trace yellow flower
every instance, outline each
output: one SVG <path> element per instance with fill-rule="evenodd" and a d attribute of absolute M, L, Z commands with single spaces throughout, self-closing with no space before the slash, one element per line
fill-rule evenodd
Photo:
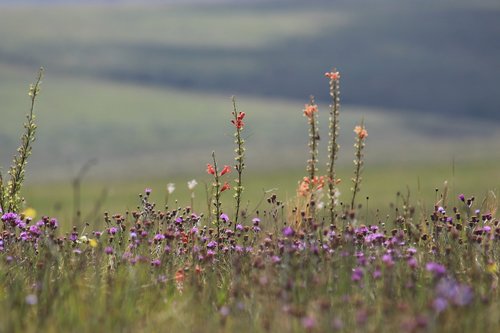
<path fill-rule="evenodd" d="M 489 264 L 488 262 L 486 269 L 488 273 L 493 274 L 497 273 L 498 271 L 498 267 L 496 263 L 494 262 L 490 262 Z"/>
<path fill-rule="evenodd" d="M 94 248 L 98 246 L 98 243 L 96 239 L 88 239 L 88 244 L 92 247 Z"/>
<path fill-rule="evenodd" d="M 26 217 L 24 218 L 29 218 L 33 219 L 35 218 L 37 213 L 36 210 L 30 207 L 28 207 L 21 213 Z"/>

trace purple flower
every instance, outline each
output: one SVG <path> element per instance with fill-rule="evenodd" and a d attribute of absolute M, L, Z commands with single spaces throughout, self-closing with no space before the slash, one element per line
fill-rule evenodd
<path fill-rule="evenodd" d="M 113 254 L 114 251 L 112 247 L 109 246 L 105 248 L 105 252 L 108 256 L 109 255 Z"/>
<path fill-rule="evenodd" d="M 285 226 L 287 227 L 283 228 L 282 232 L 285 237 L 293 237 L 295 233 L 293 229 L 289 226 Z"/>
<path fill-rule="evenodd" d="M 213 241 L 211 241 L 207 244 L 207 248 L 209 249 L 213 249 L 217 247 L 217 242 L 212 240 Z"/>
<path fill-rule="evenodd" d="M 417 267 L 418 263 L 415 257 L 411 257 L 407 260 L 407 264 L 408 264 L 410 268 L 415 269 Z"/>
<path fill-rule="evenodd" d="M 432 302 L 432 306 L 435 311 L 439 313 L 445 310 L 448 306 L 448 302 L 446 299 L 439 297 L 433 300 L 435 301 Z"/>
<path fill-rule="evenodd" d="M 352 275 L 351 276 L 351 280 L 355 282 L 356 282 L 360 281 L 363 277 L 364 274 L 362 269 L 358 267 L 358 268 L 353 269 Z"/>
<path fill-rule="evenodd" d="M 271 257 L 271 261 L 275 264 L 279 263 L 281 262 L 281 258 L 278 256 L 275 255 Z"/>
<path fill-rule="evenodd" d="M 407 253 L 411 256 L 415 255 L 417 252 L 417 250 L 415 248 L 411 247 L 407 249 Z"/>
<path fill-rule="evenodd" d="M 118 229 L 116 227 L 112 227 L 107 230 L 108 232 L 108 234 L 114 235 L 116 234 Z"/>
<path fill-rule="evenodd" d="M 33 235 L 37 236 L 41 235 L 41 230 L 35 225 L 33 225 L 29 227 L 29 232 Z"/>
<path fill-rule="evenodd" d="M 175 219 L 175 223 L 180 224 L 184 222 L 182 221 L 184 221 L 182 217 L 178 217 Z"/>
<path fill-rule="evenodd" d="M 465 202 L 465 198 L 464 194 L 460 194 L 458 197 L 459 200 L 463 202 Z"/>
<path fill-rule="evenodd" d="M 446 268 L 442 265 L 438 263 L 432 262 L 428 262 L 426 265 L 426 270 L 434 274 L 435 277 L 440 277 L 446 274 Z"/>
<path fill-rule="evenodd" d="M 382 257 L 382 261 L 384 262 L 386 266 L 391 267 L 395 264 L 394 263 L 392 256 L 389 254 L 384 254 Z"/>
<path fill-rule="evenodd" d="M 461 284 L 452 279 L 447 278 L 445 279 L 441 279 L 436 286 L 436 294 L 440 297 L 457 306 L 464 306 L 468 304 L 473 300 L 474 294 L 472 288 L 465 284 Z"/>
<path fill-rule="evenodd" d="M 153 189 L 147 188 L 145 190 L 145 194 L 149 196 L 151 194 L 152 190 Z"/>
<path fill-rule="evenodd" d="M 151 266 L 155 267 L 159 267 L 161 265 L 161 261 L 159 259 L 155 259 L 151 261 Z"/>
<path fill-rule="evenodd" d="M 154 241 L 156 242 L 160 242 L 165 239 L 165 236 L 162 234 L 156 234 L 154 237 Z"/>
<path fill-rule="evenodd" d="M 219 311 L 221 315 L 221 316 L 226 317 L 229 315 L 230 311 L 230 309 L 226 306 L 222 306 Z"/>
<path fill-rule="evenodd" d="M 57 219 L 53 218 L 51 219 L 50 219 L 49 223 L 49 227 L 53 229 L 57 229 L 58 227 L 58 223 Z"/>
<path fill-rule="evenodd" d="M 252 219 L 252 221 L 254 225 L 254 226 L 258 226 L 261 220 L 259 219 L 261 218 L 256 217 Z"/>
<path fill-rule="evenodd" d="M 9 212 L 2 215 L 1 220 L 5 222 L 10 221 L 15 221 L 18 217 L 18 215 L 12 212 Z"/>
<path fill-rule="evenodd" d="M 244 228 L 241 224 L 237 224 L 236 226 L 236 230 L 241 231 L 245 230 L 244 229 Z"/>
<path fill-rule="evenodd" d="M 307 330 L 311 330 L 311 329 L 315 328 L 316 324 L 316 320 L 312 317 L 310 316 L 306 316 L 301 319 L 302 326 Z"/>
<path fill-rule="evenodd" d="M 223 213 L 220 215 L 220 219 L 224 222 L 228 222 L 229 220 L 229 218 L 227 214 Z"/>

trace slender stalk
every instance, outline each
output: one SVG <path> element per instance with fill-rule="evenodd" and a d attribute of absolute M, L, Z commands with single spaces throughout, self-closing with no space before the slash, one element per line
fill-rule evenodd
<path fill-rule="evenodd" d="M 244 159 L 245 155 L 244 141 L 241 135 L 244 125 L 243 121 L 242 121 L 245 114 L 237 111 L 236 102 L 234 95 L 232 98 L 233 108 L 233 112 L 234 120 L 231 122 L 235 125 L 236 131 L 234 135 L 236 147 L 235 151 L 236 155 L 235 159 L 236 163 L 235 168 L 237 172 L 237 179 L 234 180 L 237 184 L 234 195 L 236 203 L 234 230 L 236 231 L 236 226 L 237 226 L 240 213 L 240 209 L 242 193 L 244 189 L 242 185 L 242 174 L 245 167 Z"/>
<path fill-rule="evenodd" d="M 3 182 L 3 177 L 1 171 L 0 173 L 0 209 L 2 213 L 4 212 L 6 207 L 5 198 L 5 190 Z"/>
<path fill-rule="evenodd" d="M 316 174 L 317 170 L 318 156 L 318 142 L 320 138 L 317 128 L 318 127 L 316 114 L 318 111 L 317 105 L 316 105 L 314 100 L 314 96 L 310 96 L 310 103 L 306 107 L 304 111 L 305 116 L 308 118 L 309 124 L 309 140 L 310 158 L 307 162 L 307 166 L 306 170 L 309 175 L 309 188 L 310 192 L 309 201 L 309 207 L 310 215 L 314 216 L 315 211 L 314 196 L 314 187 Z"/>
<path fill-rule="evenodd" d="M 363 150 L 365 146 L 365 140 L 368 135 L 366 130 L 364 126 L 364 121 L 362 121 L 360 126 L 356 126 L 354 130 L 356 134 L 356 142 L 353 146 L 356 148 L 354 164 L 355 166 L 355 171 L 353 179 L 352 177 L 353 184 L 353 188 L 351 189 L 353 193 L 351 203 L 351 209 L 355 209 L 355 201 L 356 195 L 360 190 L 360 186 L 362 179 L 361 175 L 362 167 L 364 163 L 363 158 Z"/>
<path fill-rule="evenodd" d="M 329 205 L 330 219 L 333 224 L 336 219 L 335 207 L 336 177 L 335 162 L 338 156 L 339 146 L 337 141 L 339 133 L 340 95 L 340 75 L 335 68 L 333 71 L 324 75 L 330 78 L 329 84 L 330 90 L 330 95 L 332 99 L 332 102 L 330 106 L 329 129 L 329 138 L 328 153 L 329 157 L 327 165 L 328 189 Z"/>
<path fill-rule="evenodd" d="M 215 152 L 212 152 L 212 156 L 214 165 L 214 182 L 213 186 L 215 191 L 214 196 L 214 201 L 213 203 L 215 207 L 216 220 L 217 234 L 217 239 L 219 239 L 220 233 L 220 209 L 221 205 L 220 200 L 220 187 L 219 174 L 216 161 Z"/>
<path fill-rule="evenodd" d="M 35 120 L 34 111 L 35 101 L 40 91 L 40 86 L 43 75 L 43 68 L 40 68 L 35 84 L 30 84 L 29 94 L 31 102 L 30 112 L 27 116 L 27 121 L 24 125 L 25 131 L 21 139 L 22 141 L 21 146 L 17 149 L 18 154 L 14 158 L 13 163 L 9 171 L 11 177 L 7 187 L 8 205 L 8 211 L 14 212 L 19 210 L 22 199 L 18 196 L 24 180 L 25 170 L 28 158 L 31 154 L 32 148 L 32 144 L 35 139 L 36 125 L 34 121 Z"/>

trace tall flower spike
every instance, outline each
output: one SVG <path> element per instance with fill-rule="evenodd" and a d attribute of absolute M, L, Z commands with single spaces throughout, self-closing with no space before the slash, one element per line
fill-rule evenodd
<path fill-rule="evenodd" d="M 236 129 L 234 136 L 235 140 L 234 141 L 236 147 L 234 151 L 236 156 L 235 157 L 235 165 L 234 167 L 237 173 L 237 177 L 235 180 L 236 185 L 234 186 L 235 192 L 234 196 L 235 200 L 235 217 L 234 230 L 236 233 L 236 227 L 238 223 L 240 212 L 241 199 L 242 195 L 244 189 L 242 185 L 242 176 L 245 165 L 244 161 L 245 153 L 244 140 L 242 137 L 242 132 L 244 125 L 243 120 L 245 116 L 245 112 L 238 112 L 236 105 L 236 101 L 234 95 L 232 98 L 233 109 L 232 114 L 234 118 L 231 122 L 235 125 Z"/>
<path fill-rule="evenodd" d="M 336 184 L 338 181 L 336 178 L 335 162 L 338 156 L 339 146 L 337 141 L 339 133 L 339 122 L 340 100 L 340 74 L 335 68 L 333 71 L 325 73 L 325 76 L 329 78 L 330 95 L 332 99 L 332 102 L 330 106 L 329 133 L 328 155 L 329 155 L 327 166 L 328 188 L 330 219 L 333 224 L 336 219 L 335 213 L 336 191 Z"/>
<path fill-rule="evenodd" d="M 356 195 L 360 190 L 360 186 L 362 179 L 361 175 L 364 162 L 363 159 L 364 155 L 363 154 L 363 150 L 365 146 L 365 140 L 369 134 L 365 128 L 363 120 L 360 125 L 355 127 L 354 131 L 356 135 L 356 141 L 354 145 L 355 149 L 356 149 L 354 162 L 355 166 L 355 171 L 353 179 L 352 177 L 353 184 L 353 188 L 351 189 L 353 193 L 351 204 L 351 209 L 354 209 Z"/>

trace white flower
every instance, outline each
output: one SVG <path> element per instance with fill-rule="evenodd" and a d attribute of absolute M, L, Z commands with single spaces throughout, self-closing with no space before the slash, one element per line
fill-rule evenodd
<path fill-rule="evenodd" d="M 196 186 L 198 184 L 196 180 L 194 179 L 192 180 L 187 182 L 187 185 L 189 190 L 193 190 Z"/>
<path fill-rule="evenodd" d="M 175 190 L 175 185 L 174 183 L 171 183 L 167 184 L 167 190 L 169 194 L 172 194 Z"/>

